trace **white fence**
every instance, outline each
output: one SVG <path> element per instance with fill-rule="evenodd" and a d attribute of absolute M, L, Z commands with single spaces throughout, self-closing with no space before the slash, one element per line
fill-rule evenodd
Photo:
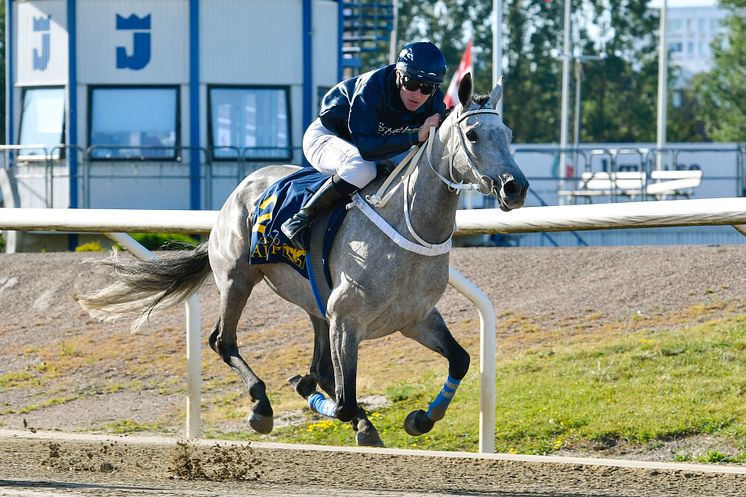
<path fill-rule="evenodd" d="M 457 235 L 633 228 L 717 225 L 731 225 L 746 236 L 746 198 L 711 199 L 527 208 L 505 213 L 495 209 L 458 211 L 456 217 Z M 33 230 L 106 233 L 138 257 L 147 258 L 152 256 L 123 232 L 182 232 L 186 233 L 209 232 L 218 215 L 218 211 L 173 211 L 86 209 L 16 209 L 0 208 L 0 230 L 26 231 Z M 451 268 L 449 283 L 477 305 L 481 320 L 480 353 L 480 384 L 481 390 L 479 451 L 485 453 L 495 452 L 494 432 L 496 396 L 496 334 L 494 309 L 484 293 L 457 272 Z M 200 429 L 200 333 L 198 299 L 194 297 L 187 303 L 187 437 L 198 436 Z"/>

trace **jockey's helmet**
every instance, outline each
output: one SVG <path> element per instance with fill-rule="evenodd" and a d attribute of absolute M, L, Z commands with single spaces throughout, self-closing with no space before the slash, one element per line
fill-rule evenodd
<path fill-rule="evenodd" d="M 436 45 L 430 42 L 414 42 L 403 47 L 397 59 L 396 68 L 401 74 L 418 81 L 430 84 L 437 85 L 443 83 L 446 71 L 446 64 L 445 57 Z"/>

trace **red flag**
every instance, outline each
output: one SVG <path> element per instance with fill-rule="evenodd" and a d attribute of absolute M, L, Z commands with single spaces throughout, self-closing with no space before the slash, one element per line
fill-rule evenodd
<path fill-rule="evenodd" d="M 454 74 L 447 90 L 444 96 L 444 102 L 447 108 L 454 106 L 458 103 L 458 87 L 463 77 L 466 73 L 473 72 L 472 55 L 472 40 L 469 40 L 457 70 Z"/>

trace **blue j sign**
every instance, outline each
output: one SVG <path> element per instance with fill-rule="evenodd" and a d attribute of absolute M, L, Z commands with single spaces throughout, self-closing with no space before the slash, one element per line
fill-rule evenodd
<path fill-rule="evenodd" d="M 116 68 L 123 69 L 140 70 L 147 66 L 151 57 L 151 15 L 149 14 L 141 18 L 133 14 L 126 18 L 117 14 L 116 17 L 116 29 L 123 31 L 133 31 L 133 54 L 127 54 L 127 48 L 120 46 L 116 47 Z"/>
<path fill-rule="evenodd" d="M 33 70 L 45 71 L 50 59 L 50 46 L 51 14 L 46 17 L 35 17 L 32 19 L 33 25 L 32 29 L 34 33 L 40 33 L 41 37 L 41 52 L 36 48 L 33 49 Z"/>

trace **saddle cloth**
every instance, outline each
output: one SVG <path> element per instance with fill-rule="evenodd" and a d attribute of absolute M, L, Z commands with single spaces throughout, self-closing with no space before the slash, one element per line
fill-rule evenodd
<path fill-rule="evenodd" d="M 280 228 L 283 223 L 295 214 L 329 177 L 309 166 L 281 179 L 269 187 L 257 201 L 249 222 L 251 227 L 250 264 L 285 263 L 289 265 L 308 280 L 306 250 L 295 248 Z M 346 214 L 345 204 L 350 200 L 344 197 L 334 208 L 327 221 L 323 244 L 319 244 L 324 262 L 324 272 L 328 283 L 331 285 L 327 261 L 334 237 Z M 315 246 L 312 250 L 319 250 Z"/>

